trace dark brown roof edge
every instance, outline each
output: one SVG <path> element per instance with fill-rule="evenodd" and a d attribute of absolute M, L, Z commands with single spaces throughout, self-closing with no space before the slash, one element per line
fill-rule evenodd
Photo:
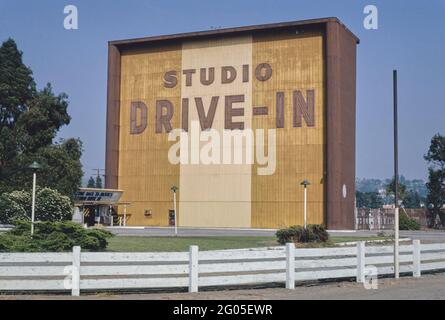
<path fill-rule="evenodd" d="M 183 33 L 147 37 L 114 41 L 110 41 L 109 45 L 119 46 L 140 44 L 157 41 L 171 40 L 195 38 L 207 36 L 234 34 L 242 32 L 254 31 L 299 26 L 317 24 L 323 24 L 329 22 L 337 22 L 356 40 L 357 44 L 360 43 L 359 38 L 353 33 L 336 17 L 327 17 L 329 18 L 324 18 L 304 20 L 257 25 L 220 29 L 203 31 Z"/>

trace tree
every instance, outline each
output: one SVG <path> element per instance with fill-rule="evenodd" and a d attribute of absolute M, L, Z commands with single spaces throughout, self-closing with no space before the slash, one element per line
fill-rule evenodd
<path fill-rule="evenodd" d="M 15 43 L 12 39 L 8 39 L 0 48 L 0 178 L 0 184 L 2 182 L 10 160 L 16 157 L 19 152 L 17 137 L 14 130 L 16 121 L 22 113 L 26 111 L 26 104 L 31 99 L 35 92 L 35 84 L 32 77 L 32 71 L 22 63 L 22 53 L 18 51 Z"/>
<path fill-rule="evenodd" d="M 80 185 L 83 174 L 80 159 L 82 152 L 82 143 L 77 139 L 62 140 L 58 143 L 52 143 L 61 127 L 70 123 L 70 117 L 67 112 L 68 102 L 66 94 L 55 95 L 50 84 L 46 85 L 43 90 L 37 90 L 32 75 L 32 71 L 22 63 L 22 55 L 13 40 L 9 39 L 0 46 L 0 194 L 16 190 L 31 189 L 32 181 L 28 167 L 34 160 L 42 164 L 42 168 L 38 173 L 38 185 L 52 188 L 72 198 Z"/>
<path fill-rule="evenodd" d="M 87 188 L 95 188 L 96 184 L 94 178 L 91 176 L 89 179 L 87 186 Z"/>
<path fill-rule="evenodd" d="M 445 136 L 441 136 L 440 134 L 436 134 L 432 139 L 428 152 L 424 157 L 426 161 L 430 164 L 429 171 L 429 179 L 426 185 L 428 190 L 427 200 L 430 216 L 431 223 L 433 226 L 436 216 L 439 216 L 442 225 L 445 226 L 445 213 L 441 210 L 445 202 Z"/>
<path fill-rule="evenodd" d="M 37 182 L 38 186 L 45 186 L 56 190 L 72 199 L 80 186 L 83 173 L 80 159 L 81 155 L 82 145 L 80 141 L 75 139 L 70 139 L 66 140 L 62 140 L 58 143 L 53 144 L 40 148 L 36 153 L 28 154 L 21 154 L 16 157 L 15 162 L 7 167 L 13 169 L 10 174 L 4 174 L 0 183 L 0 192 L 9 192 L 22 189 L 29 190 L 32 188 L 31 172 L 28 168 L 29 164 L 35 161 L 39 162 L 41 166 L 37 173 Z"/>
<path fill-rule="evenodd" d="M 35 93 L 35 83 L 32 77 L 32 71 L 22 63 L 22 53 L 17 48 L 16 44 L 11 38 L 4 42 L 0 48 L 0 107 L 0 129 L 11 128 L 14 122 L 26 109 L 26 105 Z M 7 150 L 6 145 L 2 142 L 3 151 Z M 5 156 L 5 152 L 0 152 L 3 161 Z"/>
<path fill-rule="evenodd" d="M 361 192 L 375 192 L 382 188 L 383 185 L 384 187 L 384 181 L 383 181 L 379 179 L 370 179 L 365 178 L 361 179 L 357 179 L 356 184 L 356 190 L 360 191 Z"/>
<path fill-rule="evenodd" d="M 99 174 L 96 178 L 95 185 L 96 188 L 101 189 L 103 188 L 102 180 Z"/>
<path fill-rule="evenodd" d="M 429 180 L 426 185 L 428 190 L 427 201 L 429 211 L 430 215 L 430 224 L 433 225 L 435 220 L 438 215 L 442 225 L 445 226 L 445 214 L 441 209 L 445 202 L 445 187 L 444 189 L 445 174 L 439 170 L 434 170 L 433 168 L 429 168 Z"/>
<path fill-rule="evenodd" d="M 437 134 L 432 138 L 430 147 L 427 153 L 424 157 L 433 167 L 435 167 L 440 170 L 445 170 L 445 136 L 439 135 L 441 134 Z"/>
<path fill-rule="evenodd" d="M 357 191 L 356 194 L 356 206 L 359 208 L 368 208 L 372 209 L 381 208 L 383 205 L 383 200 L 377 192 L 363 192 Z"/>
<path fill-rule="evenodd" d="M 402 182 L 404 180 L 402 179 L 398 181 L 398 199 L 403 202 L 405 199 L 407 195 L 407 189 L 406 185 Z M 386 190 L 387 195 L 389 195 L 393 197 L 395 196 L 395 178 L 393 177 L 390 183 L 387 185 Z"/>
<path fill-rule="evenodd" d="M 72 209 L 70 199 L 69 197 L 61 195 L 58 191 L 47 188 L 39 188 L 36 193 L 36 202 L 35 221 L 67 221 L 72 219 Z M 5 193 L 0 196 L 0 223 L 4 223 L 8 224 L 12 223 L 16 220 L 30 220 L 31 216 L 31 192 L 27 191 L 14 191 L 10 193 Z"/>
<path fill-rule="evenodd" d="M 406 195 L 405 199 L 403 200 L 403 204 L 405 208 L 421 208 L 424 201 L 418 192 L 410 190 L 409 190 Z"/>
<path fill-rule="evenodd" d="M 398 185 L 398 198 L 402 205 L 406 208 L 420 208 L 424 200 L 417 191 L 409 189 L 405 183 L 409 182 L 403 177 L 403 176 L 401 176 Z M 388 185 L 387 184 L 386 191 L 387 195 L 390 195 L 393 199 L 395 193 L 394 189 L 395 183 L 394 177 Z"/>

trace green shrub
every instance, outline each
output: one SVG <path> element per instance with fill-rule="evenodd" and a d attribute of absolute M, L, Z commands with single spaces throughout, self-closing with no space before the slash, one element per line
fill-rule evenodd
<path fill-rule="evenodd" d="M 72 246 L 80 246 L 83 250 L 94 251 L 101 251 L 105 250 L 108 244 L 107 239 L 113 235 L 105 230 L 89 229 L 85 229 L 78 224 L 71 222 L 44 222 L 36 223 L 33 238 L 30 234 L 30 222 L 17 221 L 13 229 L 3 234 L 0 234 L 0 252 L 63 252 L 72 250 Z"/>
<path fill-rule="evenodd" d="M 421 226 L 416 220 L 408 216 L 407 214 L 403 212 L 404 213 L 401 212 L 399 216 L 399 229 L 402 230 L 420 230 Z"/>
<path fill-rule="evenodd" d="M 40 189 L 37 189 L 36 196 L 36 208 L 35 217 L 36 221 L 67 221 L 71 220 L 73 211 L 70 200 L 68 197 L 61 195 L 58 191 L 47 188 Z M 2 194 L 0 197 L 0 223 L 7 224 L 11 224 L 15 220 L 30 220 L 31 212 L 31 207 L 32 197 L 31 192 L 25 191 L 14 191 L 14 192 Z"/>
<path fill-rule="evenodd" d="M 283 245 L 290 242 L 295 243 L 302 243 L 319 242 L 324 243 L 329 240 L 329 235 L 324 226 L 322 225 L 308 225 L 306 230 L 301 226 L 294 226 L 284 229 L 278 230 L 276 233 L 277 241 Z"/>
<path fill-rule="evenodd" d="M 14 220 L 26 220 L 30 214 L 26 212 L 26 209 L 22 205 L 22 204 L 18 202 L 13 193 L 5 193 L 0 196 L 0 224 L 12 224 Z"/>
<path fill-rule="evenodd" d="M 68 221 L 72 219 L 73 209 L 71 205 L 71 201 L 68 196 L 64 196 L 57 191 L 48 188 L 44 188 L 39 190 L 36 196 L 36 217 L 37 221 Z"/>

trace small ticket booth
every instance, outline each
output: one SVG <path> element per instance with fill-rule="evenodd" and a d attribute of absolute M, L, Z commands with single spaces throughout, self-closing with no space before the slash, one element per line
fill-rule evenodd
<path fill-rule="evenodd" d="M 87 188 L 80 188 L 75 197 L 73 220 L 88 227 L 104 225 L 105 226 L 112 226 L 117 225 L 126 226 L 128 219 L 132 216 L 127 211 L 127 207 L 131 205 L 130 203 L 119 202 L 123 192 L 122 190 L 88 188 Z M 123 214 L 119 215 L 117 210 L 118 206 L 123 208 Z"/>

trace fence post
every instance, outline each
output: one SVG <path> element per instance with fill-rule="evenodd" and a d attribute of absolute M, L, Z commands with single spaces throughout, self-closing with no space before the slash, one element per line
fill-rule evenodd
<path fill-rule="evenodd" d="M 286 288 L 289 289 L 295 289 L 295 247 L 294 243 L 287 243 L 286 246 Z"/>
<path fill-rule="evenodd" d="M 361 241 L 357 243 L 357 276 L 356 281 L 360 283 L 364 283 L 365 277 L 365 242 Z"/>
<path fill-rule="evenodd" d="M 413 240 L 413 277 L 420 277 L 421 275 L 421 247 L 420 240 Z"/>
<path fill-rule="evenodd" d="M 198 292 L 198 253 L 199 249 L 198 246 L 190 246 L 189 253 L 189 292 L 191 293 Z"/>
<path fill-rule="evenodd" d="M 72 270 L 72 296 L 80 296 L 80 269 L 81 251 L 81 247 L 77 246 L 76 245 L 73 249 Z"/>

